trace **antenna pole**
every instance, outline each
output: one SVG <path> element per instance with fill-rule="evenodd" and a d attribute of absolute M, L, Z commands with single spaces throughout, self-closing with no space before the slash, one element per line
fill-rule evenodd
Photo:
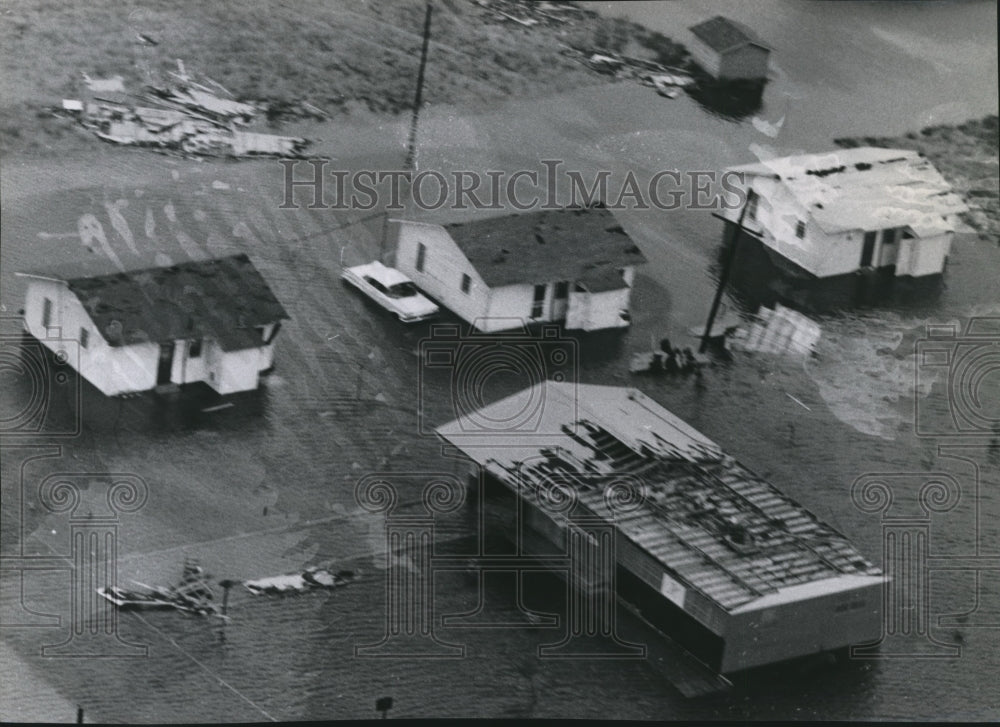
<path fill-rule="evenodd" d="M 722 295 L 729 277 L 734 260 L 741 232 L 743 228 L 743 222 L 747 209 L 755 194 L 752 189 L 748 189 L 747 197 L 733 232 L 729 247 L 720 275 L 719 281 L 706 324 L 699 349 L 699 353 L 704 353 L 710 339 L 711 330 L 721 302 Z"/>
<path fill-rule="evenodd" d="M 432 4 L 428 1 L 426 5 L 426 10 L 423 34 L 423 41 L 414 102 L 409 135 L 407 155 L 403 166 L 408 170 L 413 170 L 415 161 L 415 149 L 418 119 L 422 101 L 423 88 L 429 45 L 432 10 Z"/>

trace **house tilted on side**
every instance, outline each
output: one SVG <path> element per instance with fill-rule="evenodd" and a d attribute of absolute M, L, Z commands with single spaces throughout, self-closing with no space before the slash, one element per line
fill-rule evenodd
<path fill-rule="evenodd" d="M 52 273 L 18 273 L 28 280 L 24 318 L 25 331 L 56 352 L 62 340 L 77 341 L 80 360 L 70 359 L 81 375 L 107 396 L 203 381 L 221 395 L 250 390 L 258 387 L 260 374 L 273 367 L 273 340 L 287 314 L 247 255 L 241 254 L 229 257 L 83 278 Z"/>
<path fill-rule="evenodd" d="M 727 169 L 742 174 L 748 197 L 744 228 L 781 257 L 817 277 L 829 277 L 871 268 L 893 269 L 896 276 L 920 276 L 943 273 L 959 214 L 969 209 L 929 161 L 915 151 L 864 147 L 826 153 L 784 157 Z M 719 215 L 731 225 L 740 217 L 738 210 L 725 210 Z"/>
<path fill-rule="evenodd" d="M 444 225 L 399 220 L 394 265 L 422 289 L 449 309 L 484 332 L 509 329 L 525 324 L 560 321 L 566 329 L 590 331 L 628 326 L 632 282 L 636 266 L 647 260 L 610 211 L 598 206 L 550 210 Z"/>
<path fill-rule="evenodd" d="M 768 74 L 770 48 L 759 39 L 754 32 L 744 25 L 722 16 L 716 16 L 689 28 L 691 35 L 686 44 L 693 59 L 713 77 L 720 80 L 748 79 L 752 80 L 765 79 Z"/>

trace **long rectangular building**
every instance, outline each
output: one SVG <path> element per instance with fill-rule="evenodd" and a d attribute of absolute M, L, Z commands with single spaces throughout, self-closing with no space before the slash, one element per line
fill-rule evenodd
<path fill-rule="evenodd" d="M 494 507 L 500 491 L 517 504 L 525 527 L 553 542 L 565 542 L 566 518 L 597 517 L 615 525 L 618 595 L 639 609 L 646 620 L 663 630 L 711 668 L 724 674 L 879 639 L 883 575 L 845 537 L 724 452 L 712 441 L 635 389 L 548 381 L 477 410 L 475 415 L 444 424 L 436 432 L 483 468 Z M 574 508 L 560 512 L 550 506 L 554 486 L 574 501 Z M 506 423 L 507 428 L 487 438 L 470 424 L 474 422 Z M 608 488 L 618 482 L 634 491 L 618 503 Z"/>

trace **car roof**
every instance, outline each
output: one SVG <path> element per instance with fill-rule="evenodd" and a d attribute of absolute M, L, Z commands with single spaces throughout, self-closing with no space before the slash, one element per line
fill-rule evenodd
<path fill-rule="evenodd" d="M 360 276 L 368 276 L 373 278 L 386 286 L 390 286 L 405 282 L 412 282 L 408 277 L 401 272 L 393 268 L 384 265 L 378 261 L 374 261 L 370 263 L 350 268 L 351 271 Z"/>

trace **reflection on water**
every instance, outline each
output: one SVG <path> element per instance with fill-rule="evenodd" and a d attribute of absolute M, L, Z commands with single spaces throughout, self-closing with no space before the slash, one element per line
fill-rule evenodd
<path fill-rule="evenodd" d="M 766 80 L 720 80 L 712 78 L 703 73 L 695 73 L 696 83 L 685 88 L 689 96 L 711 115 L 727 121 L 741 121 L 761 111 Z"/>
<path fill-rule="evenodd" d="M 741 233 L 729 282 L 732 295 L 748 313 L 755 313 L 761 306 L 772 307 L 778 303 L 808 314 L 824 314 L 881 308 L 907 313 L 927 314 L 934 310 L 944 288 L 944 275 L 930 275 L 917 278 L 895 276 L 892 268 L 821 278 L 817 278 L 797 270 L 755 238 Z M 725 243 L 718 247 L 712 273 L 717 277 L 727 250 Z"/>

